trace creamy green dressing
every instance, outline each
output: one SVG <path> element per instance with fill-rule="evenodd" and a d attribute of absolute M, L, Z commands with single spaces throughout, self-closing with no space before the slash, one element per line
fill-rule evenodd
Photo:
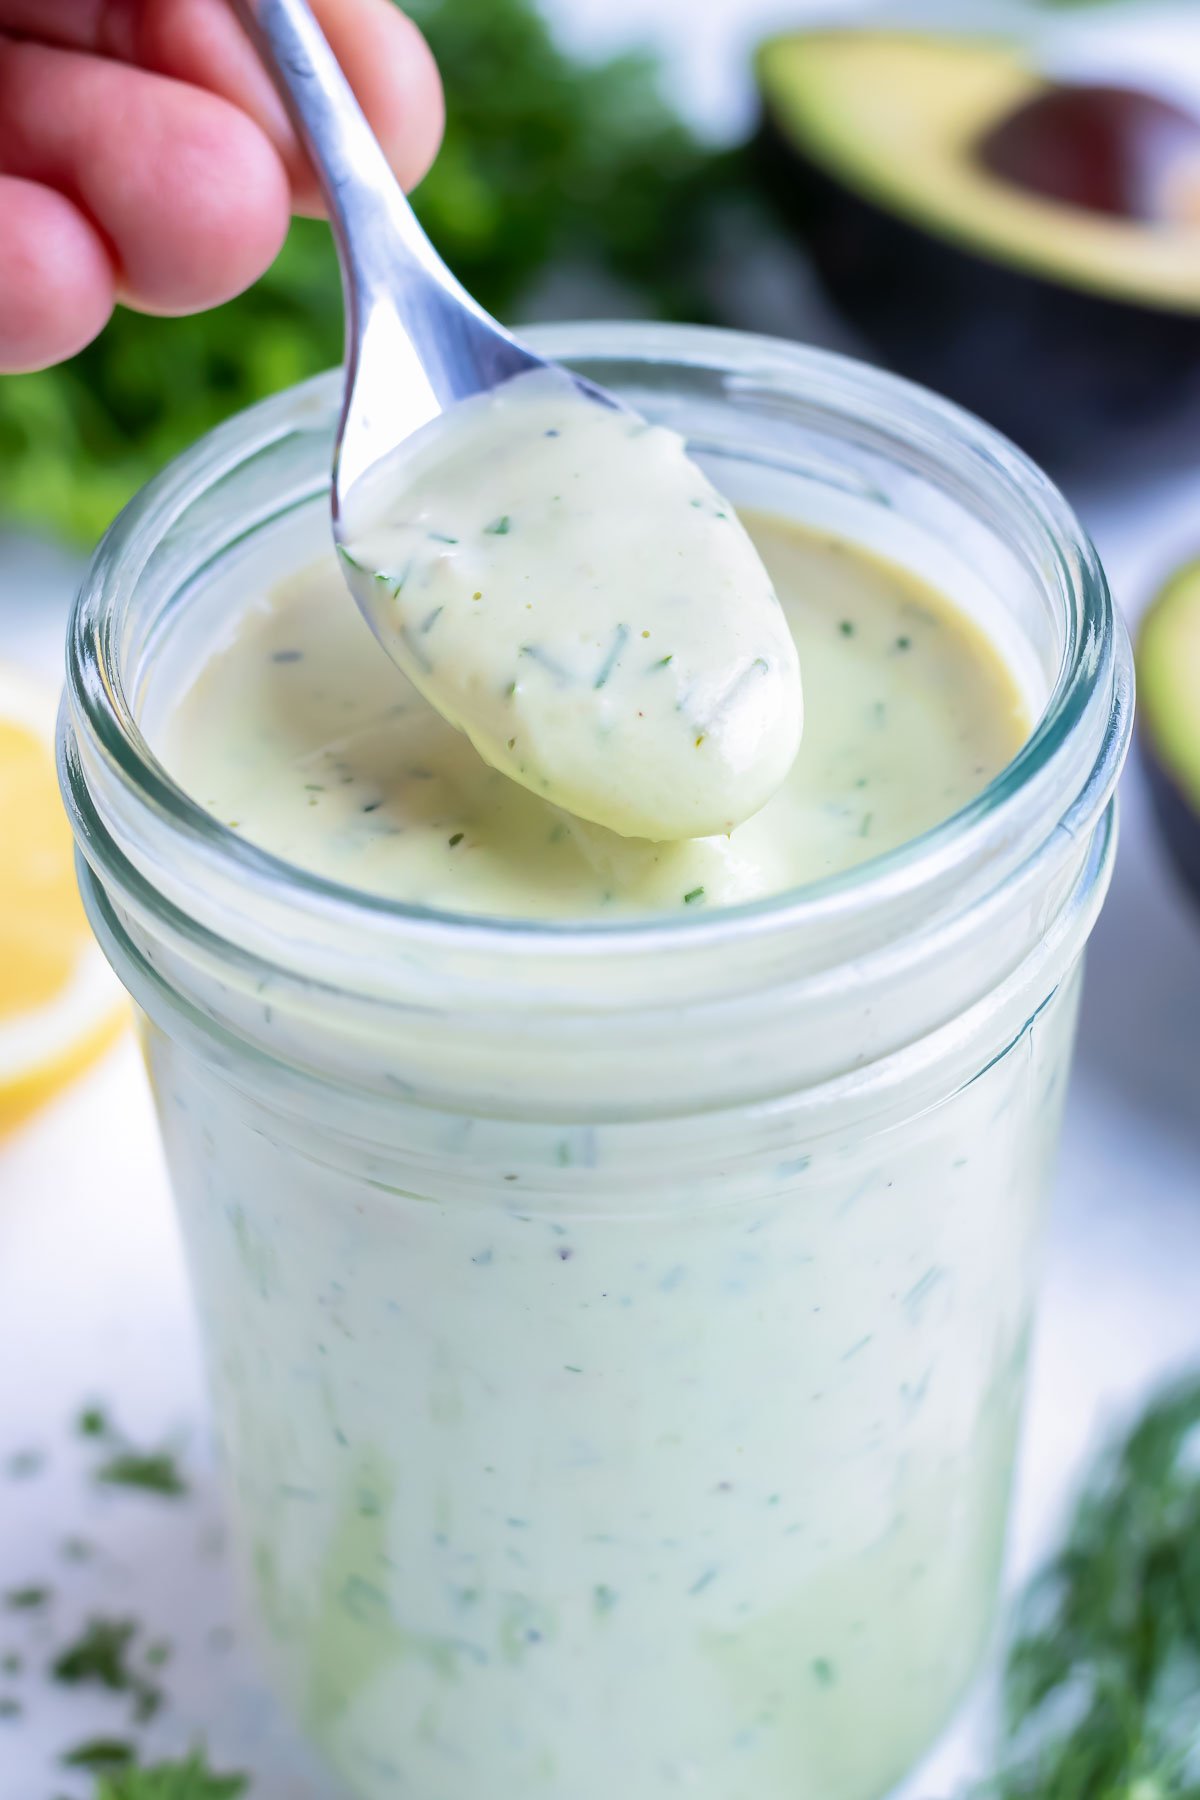
<path fill-rule="evenodd" d="M 573 814 L 626 836 L 675 841 L 722 832 L 753 815 L 778 788 L 796 756 L 804 714 L 795 645 L 759 555 L 734 511 L 703 474 L 677 433 L 584 396 L 573 381 L 545 372 L 521 377 L 460 406 L 406 443 L 353 489 L 339 525 L 346 575 L 380 641 L 417 690 L 502 774 Z"/>
<path fill-rule="evenodd" d="M 623 837 L 571 815 L 489 765 L 382 654 L 347 600 L 332 558 L 250 601 L 234 638 L 213 656 L 169 719 L 164 747 L 166 764 L 195 799 L 226 824 L 286 860 L 346 884 L 436 909 L 533 918 L 592 917 L 713 907 L 747 901 L 844 871 L 915 837 L 959 809 L 1009 761 L 1029 729 L 1026 704 L 1008 668 L 979 627 L 899 567 L 775 518 L 747 512 L 744 524 L 768 572 L 806 676 L 807 712 L 802 746 L 778 790 L 732 833 L 667 844 Z"/>
<path fill-rule="evenodd" d="M 942 1102 L 882 1123 L 851 1096 L 797 1124 L 777 1103 L 718 1108 L 647 1092 L 648 1118 L 629 1118 L 618 1012 L 547 1037 L 524 1031 L 517 998 L 504 1065 L 474 1030 L 471 981 L 402 1016 L 369 1010 L 346 1036 L 333 995 L 267 977 L 248 994 L 214 979 L 202 1003 L 217 1021 L 242 1004 L 263 1053 L 208 1068 L 187 1040 L 150 1027 L 146 1051 L 205 1325 L 238 1551 L 279 1684 L 352 1793 L 366 1800 L 675 1800 L 880 1800 L 945 1720 L 974 1668 L 992 1606 L 1025 1350 L 1036 1220 L 1055 1134 L 1077 982 L 1065 981 L 1005 1054 L 971 1060 Z M 332 556 L 265 593 L 225 586 L 202 617 L 224 640 L 149 730 L 171 772 L 218 820 L 297 866 L 409 903 L 478 915 L 585 919 L 691 914 L 835 875 L 912 838 L 963 806 L 1011 757 L 1028 729 L 1026 702 L 1003 657 L 965 615 L 896 566 L 766 515 L 745 515 L 805 670 L 807 713 L 801 749 L 777 792 L 733 832 L 664 846 L 587 825 L 487 763 L 385 656 L 352 606 Z M 425 1028 L 461 1012 L 462 1098 L 425 1060 Z M 697 1079 L 723 1052 L 675 999 L 681 1067 Z M 585 1100 L 557 1097 L 552 1057 L 578 1060 Z M 894 996 L 861 995 L 863 1044 Z M 295 1086 L 295 1070 L 325 1056 L 338 1079 Z"/>

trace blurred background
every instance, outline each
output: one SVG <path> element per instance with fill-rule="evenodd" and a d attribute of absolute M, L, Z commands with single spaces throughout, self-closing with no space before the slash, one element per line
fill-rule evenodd
<path fill-rule="evenodd" d="M 1022 9 L 985 0 L 866 9 L 847 0 L 658 0 L 653 12 L 630 0 L 412 0 L 443 71 L 448 117 L 444 147 L 414 201 L 423 222 L 464 284 L 501 317 L 656 316 L 774 331 L 869 353 L 873 344 L 912 374 L 953 388 L 1041 454 L 1095 450 L 1097 427 L 1127 466 L 1133 427 L 1145 442 L 1200 393 L 1200 338 L 1194 234 L 1190 260 L 1172 257 L 1156 207 L 1200 211 L 1194 162 L 1187 177 L 1189 106 L 1200 102 L 1200 11 L 1191 5 L 1067 0 Z M 145 477 L 224 415 L 339 360 L 342 322 L 336 268 L 324 225 L 299 220 L 269 277 L 231 304 L 185 321 L 119 313 L 98 342 L 58 371 L 5 381 L 0 398 L 0 514 L 89 545 Z M 988 148 L 990 129 L 1033 96 L 1038 75 L 1146 90 L 1143 104 L 1112 95 L 1081 117 L 1034 118 L 1005 153 Z M 878 37 L 849 66 L 817 45 L 786 41 L 810 14 L 815 25 L 925 31 L 925 47 L 900 58 Z M 1028 231 L 1010 203 L 1028 176 L 1021 159 L 1036 162 L 1058 197 L 1083 203 L 1075 233 Z M 963 180 L 999 153 L 1009 157 L 1009 205 L 976 207 Z M 886 231 L 905 218 L 935 222 L 897 244 Z M 1015 71 L 996 34 L 1016 39 L 1029 71 Z M 970 31 L 976 50 L 956 60 L 943 52 Z M 858 200 L 884 184 L 885 200 L 866 218 Z M 1111 236 L 1121 214 L 1153 228 Z M 1171 105 L 1180 109 L 1179 146 L 1171 142 Z M 1096 242 L 1096 221 L 1108 222 L 1111 246 Z M 1049 393 L 1038 380 L 1049 362 L 1057 370 Z"/>
<path fill-rule="evenodd" d="M 1200 1218 L 1200 901 L 1200 618 L 1200 348 L 1200 6 L 1141 0 L 875 7 L 764 0 L 412 0 L 441 65 L 449 109 L 445 146 L 414 203 L 465 285 L 504 319 L 657 315 L 780 333 L 883 361 L 972 405 L 1049 465 L 1094 535 L 1131 628 L 1168 587 L 1143 653 L 1140 742 L 1123 787 L 1123 839 L 1114 889 L 1094 941 L 1054 1214 L 1010 1558 L 1012 1594 L 1066 1540 L 1073 1560 L 1053 1591 L 1071 1617 L 1017 1656 L 1007 1689 L 1020 1731 L 1006 1732 L 1001 1669 L 909 1792 L 949 1795 L 1016 1759 L 991 1792 L 1064 1800 L 1200 1795 L 1200 1387 Z M 71 1086 L 10 1110 L 0 1144 L 0 1459 L 0 1593 L 39 1579 L 72 1532 L 98 1548 L 63 1585 L 53 1626 L 34 1608 L 19 1630 L 68 1636 L 90 1611 L 116 1605 L 173 1640 L 171 1704 L 145 1726 L 146 1742 L 172 1752 L 203 1736 L 227 1765 L 252 1771 L 259 1800 L 315 1800 L 320 1790 L 232 1640 L 195 1347 L 163 1175 L 134 1047 L 126 1035 Z M 324 226 L 300 222 L 268 278 L 234 303 L 192 320 L 155 320 L 124 313 L 69 366 L 0 382 L 0 611 L 5 657 L 57 681 L 65 613 L 83 555 L 128 496 L 170 457 L 227 414 L 339 360 L 341 320 L 336 264 Z M 111 1728 L 112 1695 L 24 1685 L 0 1630 L 0 1796 L 93 1793 L 93 1775 L 56 1767 L 62 1745 Z M 71 1424 L 92 1400 L 117 1409 L 128 1432 L 187 1460 L 190 1497 L 178 1508 L 150 1489 L 113 1499 L 84 1483 L 87 1441 Z M 1172 1396 L 1115 1465 L 1094 1459 L 1167 1391 Z M 1046 1726 L 1038 1707 L 1070 1690 L 1073 1702 Z M 4 993 L 0 988 L 0 1132 L 4 1126 Z"/>

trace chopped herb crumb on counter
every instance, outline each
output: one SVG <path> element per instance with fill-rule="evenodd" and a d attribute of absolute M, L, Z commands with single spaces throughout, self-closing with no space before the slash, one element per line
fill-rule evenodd
<path fill-rule="evenodd" d="M 796 756 L 804 715 L 794 641 L 752 539 L 672 430 L 588 398 L 563 377 L 541 371 L 460 405 L 410 440 L 352 490 L 341 552 L 353 590 L 390 655 L 434 708 L 467 735 L 487 764 L 572 814 L 629 837 L 675 840 L 726 832 L 758 810 L 783 781 Z"/>
<path fill-rule="evenodd" d="M 342 597 L 333 562 L 305 570 L 250 601 L 236 636 L 213 655 L 167 720 L 161 748 L 168 768 L 209 812 L 290 862 L 350 885 L 441 910 L 546 918 L 707 909 L 751 900 L 844 870 L 909 840 L 961 807 L 1007 763 L 1029 731 L 1029 709 L 1008 668 L 977 626 L 900 568 L 765 515 L 747 513 L 744 524 L 771 578 L 806 675 L 808 698 L 803 747 L 774 796 L 730 833 L 669 845 L 627 838 L 576 818 L 487 765 L 382 655 Z"/>
<path fill-rule="evenodd" d="M 1178 1673 L 1200 1659 L 1200 1610 L 1195 1606 L 1194 1547 L 1200 1526 L 1200 1466 L 1193 1451 L 1200 1426 L 1200 1384 L 1194 1377 L 1165 1388 L 1094 1467 L 1060 1547 L 1032 1584 L 1018 1612 L 1006 1662 L 1004 1731 L 995 1749 L 996 1775 L 971 1787 L 968 1800 L 1089 1800 L 1101 1794 L 1184 1795 L 1174 1777 L 1194 1748 L 1191 1722 L 1178 1697 Z M 18 1731 L 41 1682 L 71 1686 L 90 1679 L 99 1685 L 112 1723 L 105 1729 L 75 1736 L 56 1758 L 64 1773 L 94 1778 L 91 1800 L 255 1800 L 259 1784 L 248 1772 L 219 1771 L 202 1747 L 167 1759 L 147 1757 L 141 1740 L 159 1705 L 171 1716 L 171 1646 L 151 1638 L 135 1621 L 92 1621 L 79 1641 L 58 1648 L 26 1621 L 25 1648 L 0 1654 L 0 1732 Z M 196 1555 L 194 1517 L 176 1507 L 167 1522 L 172 1555 Z M 620 1596 L 602 1581 L 593 1587 L 590 1606 L 598 1626 L 614 1612 Z M 817 1687 L 835 1686 L 838 1671 L 827 1657 L 817 1657 L 810 1672 Z M 165 1671 L 152 1710 L 138 1704 L 150 1671 Z M 692 1586 L 701 1591 L 716 1575 L 708 1569 Z M 1082 1695 L 1086 1703 L 1063 1707 L 1066 1694 Z M 0 1775 L 4 1770 L 4 1738 L 0 1736 Z"/>
<path fill-rule="evenodd" d="M 170 1593 L 156 1600 L 160 1628 L 132 1613 L 131 1589 L 140 1588 L 143 1606 L 149 1593 L 145 1579 L 134 1579 L 127 1560 L 131 1541 L 141 1556 L 166 1550 L 173 1565 L 194 1561 L 197 1574 L 215 1568 L 212 1545 L 187 1500 L 192 1491 L 174 1449 L 140 1450 L 112 1423 L 106 1410 L 91 1404 L 77 1413 L 69 1434 L 78 1442 L 78 1501 L 66 1505 L 83 1508 L 96 1538 L 63 1532 L 54 1551 L 54 1580 L 29 1582 L 0 1595 L 0 1733 L 0 1791 L 9 1800 L 7 1746 L 27 1730 L 44 1743 L 58 1775 L 45 1800 L 65 1793 L 87 1800 L 234 1800 L 251 1789 L 249 1774 L 221 1770 L 189 1731 L 187 1751 L 163 1756 L 147 1750 L 148 1734 L 178 1743 L 182 1732 L 174 1704 L 176 1637 L 187 1646 L 194 1680 L 198 1647 L 206 1659 L 220 1656 L 232 1637 L 204 1627 L 191 1612 L 179 1617 Z M 72 1453 L 57 1445 L 46 1451 L 13 1451 L 0 1464 L 8 1480 L 38 1492 L 53 1462 Z M 150 1538 L 127 1533 L 129 1511 L 147 1503 L 158 1512 Z M 57 1694 L 62 1737 L 52 1749 L 46 1702 Z M 38 1789 L 26 1785 L 19 1799 L 43 1800 Z M 119 1454 L 124 1468 L 114 1474 L 111 1461 Z M 76 1713 L 83 1726 L 70 1727 Z"/>

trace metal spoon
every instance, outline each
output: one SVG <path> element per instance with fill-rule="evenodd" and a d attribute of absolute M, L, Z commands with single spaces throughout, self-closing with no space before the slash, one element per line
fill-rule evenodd
<path fill-rule="evenodd" d="M 340 260 L 346 310 L 346 386 L 334 457 L 333 504 L 335 527 L 353 483 L 412 434 L 459 400 L 496 387 L 518 374 L 559 366 L 549 364 L 488 314 L 450 272 L 420 225 L 306 0 L 236 0 L 237 8 L 283 100 L 321 186 Z M 558 371 L 594 398 L 618 407 L 617 399 L 562 369 Z"/>
<path fill-rule="evenodd" d="M 486 762 L 566 812 L 624 835 L 666 840 L 724 832 L 759 808 L 784 778 L 799 741 L 802 701 L 795 648 L 769 579 L 745 530 L 672 434 L 650 426 L 605 392 L 536 355 L 482 309 L 449 271 L 421 229 L 305 0 L 235 0 L 319 177 L 340 256 L 346 307 L 346 384 L 333 468 L 333 527 L 353 597 L 388 655 L 442 717 L 465 733 Z M 467 532 L 421 529 L 393 567 L 394 532 L 382 546 L 360 530 L 374 500 L 397 489 L 395 453 L 440 414 L 477 397 L 506 486 L 493 519 L 466 519 Z M 572 453 L 556 442 L 550 471 L 518 446 L 546 391 L 555 405 L 570 401 L 573 441 L 605 439 L 604 447 L 567 468 Z M 523 534 L 510 538 L 511 513 L 540 518 L 541 544 L 556 546 L 543 588 L 552 598 L 535 617 L 532 581 Z M 669 573 L 647 589 L 643 564 L 666 530 L 670 535 Z M 398 482 L 405 509 L 420 502 L 415 465 Z M 647 649 L 655 617 L 672 636 L 666 657 Z M 563 439 L 557 414 L 535 441 Z M 612 539 L 624 543 L 624 566 L 614 567 Z M 569 474 L 571 505 L 555 490 Z M 538 469 L 537 493 L 520 483 Z M 505 410 L 522 387 L 528 403 Z"/>

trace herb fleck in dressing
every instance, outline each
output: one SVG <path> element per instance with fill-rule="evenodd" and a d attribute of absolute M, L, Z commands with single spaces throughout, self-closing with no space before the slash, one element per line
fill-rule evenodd
<path fill-rule="evenodd" d="M 545 372 L 522 377 L 459 408 L 413 439 L 354 490 L 342 525 L 344 569 L 379 639 L 414 686 L 493 768 L 572 814 L 627 837 L 678 841 L 727 831 L 759 810 L 784 780 L 800 741 L 803 712 L 797 653 L 767 571 L 735 512 L 704 476 L 677 433 L 585 398 L 572 383 Z"/>
<path fill-rule="evenodd" d="M 806 670 L 808 704 L 802 748 L 776 794 L 731 833 L 669 844 L 630 839 L 572 816 L 490 767 L 385 658 L 344 602 L 336 569 L 326 562 L 292 578 L 247 613 L 236 637 L 210 661 L 172 715 L 163 754 L 176 777 L 214 815 L 289 862 L 361 888 L 443 910 L 543 918 L 700 910 L 757 899 L 852 867 L 912 839 L 961 807 L 1007 763 L 1029 729 L 1025 704 L 1005 663 L 971 621 L 899 568 L 771 517 L 750 513 L 744 522 L 781 600 L 783 617 Z"/>

